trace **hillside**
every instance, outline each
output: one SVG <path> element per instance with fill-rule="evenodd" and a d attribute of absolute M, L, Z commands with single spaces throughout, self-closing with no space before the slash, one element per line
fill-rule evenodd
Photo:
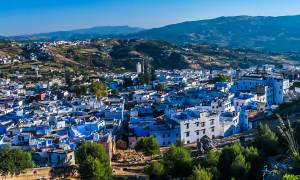
<path fill-rule="evenodd" d="M 213 69 L 230 68 L 249 68 L 247 67 L 268 64 L 277 64 L 288 63 L 299 64 L 300 58 L 300 53 L 286 53 L 282 54 L 270 53 L 245 49 L 234 49 L 209 45 L 177 45 L 162 41 L 150 40 L 145 40 L 141 39 L 137 40 L 106 39 L 95 39 L 88 43 L 67 43 L 63 44 L 43 43 L 30 43 L 26 44 L 18 43 L 0 43 L 0 56 L 8 56 L 12 57 L 22 56 L 22 59 L 30 59 L 31 55 L 35 54 L 38 61 L 50 61 L 59 64 L 74 66 L 81 65 L 94 68 L 99 68 L 104 71 L 135 71 L 137 62 L 145 62 L 146 67 L 157 69 L 179 69 L 190 68 L 194 69 L 205 68 Z"/>
<path fill-rule="evenodd" d="M 186 22 L 170 25 L 164 27 L 147 30 L 133 34 L 129 37 L 134 38 L 145 38 L 163 40 L 171 42 L 183 44 L 186 43 L 203 43 L 216 44 L 220 46 L 227 46 L 241 48 L 246 48 L 257 49 L 280 52 L 285 51 L 300 51 L 300 16 L 291 16 L 269 17 L 259 16 L 255 17 L 247 16 L 238 16 L 234 17 L 222 17 L 214 19 L 196 21 Z"/>
<path fill-rule="evenodd" d="M 42 41 L 65 40 L 81 40 L 108 37 L 112 38 L 135 39 L 148 39 L 168 41 L 169 42 L 179 44 L 188 44 L 192 43 L 197 44 L 207 44 L 216 45 L 224 47 L 226 46 L 234 48 L 244 48 L 268 51 L 277 52 L 288 52 L 295 51 L 300 52 L 300 15 L 295 16 L 281 16 L 277 17 L 261 16 L 245 16 L 223 17 L 212 19 L 186 22 L 164 26 L 165 27 L 143 30 L 145 29 L 126 26 L 110 26 L 98 27 L 68 31 L 63 31 L 37 34 L 11 37 L 5 37 L 12 40 L 21 41 Z"/>
<path fill-rule="evenodd" d="M 95 27 L 91 28 L 74 30 L 68 31 L 63 31 L 44 33 L 34 34 L 30 35 L 16 36 L 8 37 L 11 39 L 19 41 L 44 41 L 65 40 L 82 40 L 96 38 L 111 35 L 111 36 L 120 35 L 126 35 L 132 33 L 136 33 L 145 29 L 135 27 L 123 26 L 104 26 L 100 27 Z"/>

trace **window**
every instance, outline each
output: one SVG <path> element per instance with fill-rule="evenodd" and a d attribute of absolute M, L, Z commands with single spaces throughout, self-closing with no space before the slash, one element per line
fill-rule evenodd
<path fill-rule="evenodd" d="M 200 134 L 198 129 L 196 132 L 196 135 L 199 135 Z"/>
<path fill-rule="evenodd" d="M 165 142 L 163 142 L 163 145 L 165 145 Z"/>
<path fill-rule="evenodd" d="M 170 137 L 170 134 L 168 134 L 168 137 Z"/>
<path fill-rule="evenodd" d="M 201 127 L 204 127 L 205 126 L 205 122 L 201 122 Z"/>
<path fill-rule="evenodd" d="M 169 142 L 168 140 L 168 144 L 171 144 L 170 140 Z"/>
<path fill-rule="evenodd" d="M 165 138 L 165 134 L 163 134 L 162 137 Z"/>
<path fill-rule="evenodd" d="M 200 130 L 202 131 L 202 134 L 205 134 L 205 129 Z"/>
<path fill-rule="evenodd" d="M 211 119 L 210 121 L 210 125 L 213 125 L 214 123 L 214 119 Z"/>
<path fill-rule="evenodd" d="M 189 127 L 189 123 L 184 124 L 186 125 L 186 129 L 190 128 Z"/>
<path fill-rule="evenodd" d="M 199 122 L 197 122 L 195 123 L 198 128 L 199 126 Z"/>
<path fill-rule="evenodd" d="M 187 143 L 188 144 L 191 142 L 188 140 Z"/>
<path fill-rule="evenodd" d="M 189 138 L 190 132 L 185 132 L 187 138 L 188 136 Z"/>
<path fill-rule="evenodd" d="M 214 126 L 212 127 L 211 128 L 211 132 L 214 132 L 215 128 Z"/>
<path fill-rule="evenodd" d="M 197 141 L 198 142 L 201 140 L 198 138 Z"/>
<path fill-rule="evenodd" d="M 176 137 L 178 137 L 178 133 L 176 133 Z"/>

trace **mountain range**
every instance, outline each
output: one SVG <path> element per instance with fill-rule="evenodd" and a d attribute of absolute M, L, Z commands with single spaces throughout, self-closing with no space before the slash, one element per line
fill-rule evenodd
<path fill-rule="evenodd" d="M 281 51 L 300 51 L 300 15 L 296 16 L 285 16 L 275 17 L 255 16 L 257 17 L 247 16 L 223 17 L 213 19 L 196 21 L 186 22 L 170 25 L 164 27 L 152 29 L 140 32 L 131 36 L 135 38 L 146 38 L 163 40 L 176 43 L 203 43 L 216 44 L 222 46 L 227 46 L 241 48 L 259 49 L 278 52 Z"/>
<path fill-rule="evenodd" d="M 17 40 L 71 40 L 107 37 L 131 39 L 150 39 L 161 40 L 179 44 L 215 44 L 219 46 L 225 46 L 237 48 L 245 48 L 275 52 L 280 52 L 295 51 L 300 52 L 300 15 L 296 15 L 294 16 L 280 16 L 276 17 L 264 16 L 244 16 L 222 17 L 212 19 L 186 22 L 164 26 L 159 28 L 147 29 L 137 28 L 125 26 L 109 27 L 99 27 L 69 31 L 64 31 L 12 37 L 5 37 L 7 38 Z"/>
<path fill-rule="evenodd" d="M 101 26 L 99 27 L 95 27 L 83 29 L 74 30 L 66 31 L 61 31 L 45 33 L 41 33 L 29 35 L 25 35 L 17 36 L 6 37 L 6 39 L 11 39 L 19 41 L 27 41 L 25 40 L 34 41 L 44 41 L 65 40 L 80 40 L 96 38 L 107 36 L 128 35 L 126 34 L 136 33 L 146 29 L 136 27 L 122 26 Z"/>

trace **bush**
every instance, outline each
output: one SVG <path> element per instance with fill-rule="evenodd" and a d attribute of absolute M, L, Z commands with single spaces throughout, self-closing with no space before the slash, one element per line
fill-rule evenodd
<path fill-rule="evenodd" d="M 294 135 L 295 139 L 299 145 L 300 143 L 300 120 L 297 120 L 296 125 L 294 129 Z"/>
<path fill-rule="evenodd" d="M 220 151 L 210 150 L 201 161 L 201 166 L 204 167 L 212 173 L 215 179 L 218 179 L 219 175 L 219 170 L 218 172 L 217 166 L 219 161 L 220 155 Z"/>
<path fill-rule="evenodd" d="M 100 180 L 111 179 L 112 174 L 112 170 L 109 164 L 109 158 L 104 148 L 101 144 L 98 144 L 90 142 L 84 142 L 78 146 L 75 152 L 76 160 L 77 164 L 79 165 L 78 170 L 81 178 L 84 179 L 91 179 Z"/>
<path fill-rule="evenodd" d="M 191 176 L 187 179 L 192 180 L 211 180 L 212 178 L 212 172 L 211 174 L 208 170 L 198 167 L 194 168 L 194 169 Z"/>
<path fill-rule="evenodd" d="M 164 86 L 162 84 L 158 84 L 157 86 L 156 84 L 155 90 L 158 91 L 164 91 Z"/>
<path fill-rule="evenodd" d="M 282 179 L 285 180 L 300 180 L 300 175 L 299 175 L 285 174 Z"/>
<path fill-rule="evenodd" d="M 31 159 L 31 154 L 23 151 L 20 149 L 10 149 L 9 147 L 5 146 L 0 150 L 0 172 L 2 176 L 5 176 L 9 174 L 12 175 L 17 175 L 21 173 L 24 170 L 28 168 L 32 168 L 33 166 L 32 157 Z"/>
<path fill-rule="evenodd" d="M 91 92 L 95 93 L 95 94 L 97 98 L 97 99 L 101 99 L 100 98 L 107 95 L 107 88 L 105 84 L 99 81 L 94 82 L 92 83 L 90 88 Z"/>
<path fill-rule="evenodd" d="M 265 124 L 259 124 L 258 127 L 258 135 L 255 140 L 255 144 L 257 148 L 261 150 L 265 155 L 269 156 L 276 155 L 278 151 L 277 152 L 278 146 L 278 138 L 274 132 Z"/>
<path fill-rule="evenodd" d="M 231 81 L 231 77 L 226 75 L 220 74 L 215 78 L 214 77 L 213 82 L 230 82 Z"/>
<path fill-rule="evenodd" d="M 234 177 L 236 179 L 246 179 L 247 176 L 249 171 L 250 171 L 250 165 L 247 161 L 246 163 L 245 157 L 241 154 L 237 155 L 235 159 L 232 163 L 230 167 L 230 171 L 233 178 Z"/>
<path fill-rule="evenodd" d="M 292 159 L 292 163 L 291 164 L 292 168 L 290 172 L 294 174 L 300 174 L 300 158 L 299 154 L 297 155 L 295 155 Z"/>
<path fill-rule="evenodd" d="M 191 174 L 192 166 L 192 160 L 190 152 L 184 147 L 172 145 L 168 151 L 164 154 L 163 161 L 164 166 L 166 170 L 167 174 L 173 177 L 186 177 Z"/>
<path fill-rule="evenodd" d="M 165 171 L 164 172 L 164 168 L 163 164 L 157 161 L 152 161 L 150 164 L 145 167 L 145 171 L 147 175 L 148 175 L 150 179 L 162 179 L 162 177 Z"/>
<path fill-rule="evenodd" d="M 261 179 L 262 174 L 260 170 L 262 167 L 262 161 L 257 149 L 253 147 L 243 147 L 238 143 L 233 145 L 225 147 L 221 152 L 221 154 L 219 158 L 218 165 L 217 164 L 219 174 L 221 179 L 229 179 L 233 178 L 238 179 Z"/>
<path fill-rule="evenodd" d="M 152 137 L 144 137 L 140 138 L 140 139 L 135 146 L 135 150 L 137 151 L 141 151 L 146 155 L 150 155 L 159 154 L 160 152 L 160 147 L 158 141 L 157 142 L 156 138 Z"/>

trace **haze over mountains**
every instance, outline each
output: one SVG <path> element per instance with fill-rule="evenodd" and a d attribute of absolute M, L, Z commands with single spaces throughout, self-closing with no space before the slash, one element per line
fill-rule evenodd
<path fill-rule="evenodd" d="M 214 19 L 186 22 L 170 25 L 160 28 L 153 29 L 137 33 L 132 37 L 143 38 L 147 38 L 164 40 L 177 43 L 206 43 L 215 44 L 223 46 L 250 48 L 267 50 L 272 51 L 300 51 L 300 16 L 265 17 L 261 16 L 254 17 L 248 16 L 237 16 L 235 17 L 222 17 Z"/>
<path fill-rule="evenodd" d="M 164 26 L 164 27 L 145 30 L 141 28 L 134 28 L 126 26 L 110 27 L 101 27 L 86 29 L 37 34 L 28 36 L 10 37 L 10 38 L 18 40 L 68 40 L 106 37 L 129 38 L 134 38 L 153 39 L 167 41 L 180 44 L 193 43 L 206 43 L 232 47 L 243 48 L 258 49 L 277 52 L 290 51 L 300 51 L 300 15 L 294 16 L 278 16 L 280 17 L 252 16 L 221 17 L 214 19 L 186 22 Z"/>
<path fill-rule="evenodd" d="M 81 40 L 86 39 L 97 38 L 105 36 L 128 35 L 126 34 L 136 33 L 146 29 L 136 27 L 122 26 L 100 26 L 98 27 L 94 27 L 90 28 L 73 30 L 67 31 L 61 31 L 45 33 L 41 33 L 29 35 L 15 36 L 7 37 L 8 39 L 21 40 L 35 40 L 39 41 L 58 40 Z"/>

